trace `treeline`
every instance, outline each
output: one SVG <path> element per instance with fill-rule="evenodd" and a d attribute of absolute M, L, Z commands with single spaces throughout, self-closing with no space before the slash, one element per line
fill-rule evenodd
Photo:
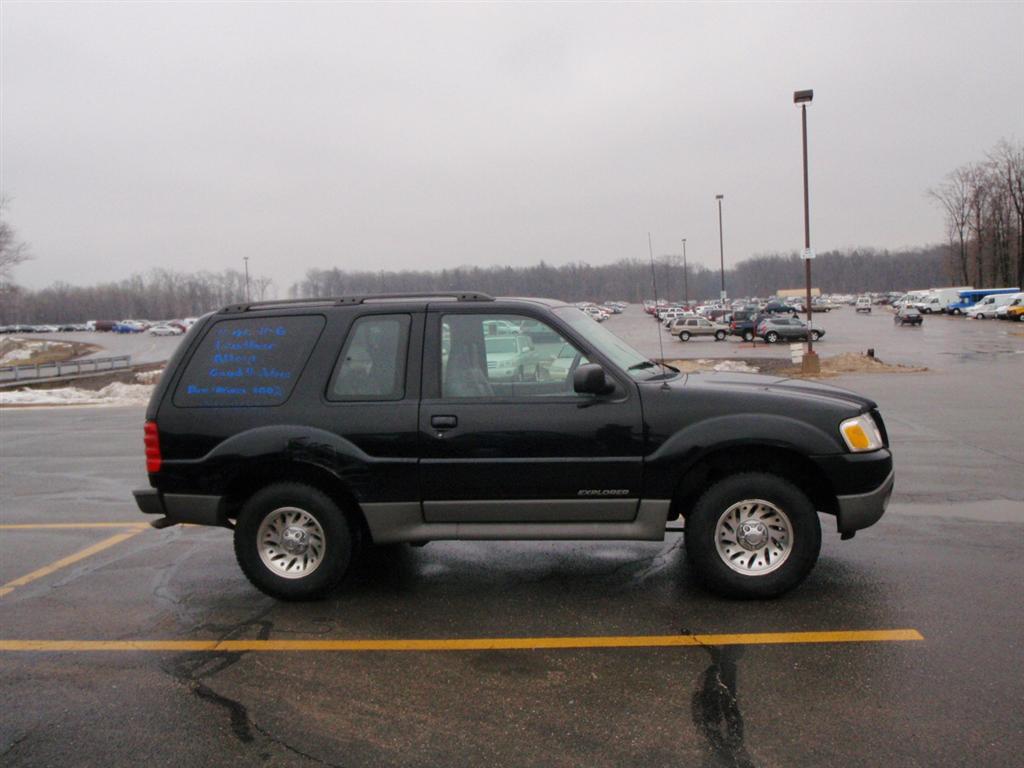
<path fill-rule="evenodd" d="M 338 269 L 311 269 L 284 294 L 275 291 L 271 279 L 250 275 L 249 290 L 251 300 L 340 296 L 349 294 L 478 290 L 496 295 L 545 296 L 569 301 L 618 299 L 635 302 L 653 296 L 651 263 L 643 260 L 624 260 L 601 267 L 578 262 L 554 267 L 543 262 L 532 266 L 463 267 L 430 271 L 346 271 Z M 163 319 L 196 316 L 221 306 L 246 301 L 245 275 L 237 271 L 186 273 L 156 270 L 120 281 L 92 286 L 73 286 L 61 282 L 35 292 L 9 285 L 0 304 L 0 324 L 81 322 L 90 319 Z M 813 283 L 825 293 L 904 290 L 952 284 L 947 247 L 940 245 L 897 252 L 861 249 L 820 253 L 813 263 Z M 778 290 L 804 286 L 804 262 L 795 254 L 764 254 L 744 260 L 725 272 L 727 294 L 732 297 L 773 296 Z M 681 255 L 667 254 L 656 259 L 655 270 L 659 297 L 675 300 L 717 298 L 720 290 L 720 271 L 689 264 L 684 272 Z"/>
<path fill-rule="evenodd" d="M 526 267 L 466 267 L 433 271 L 403 271 L 355 272 L 336 269 L 313 269 L 289 289 L 289 297 L 298 298 L 366 293 L 450 291 L 469 288 L 499 295 L 547 296 L 571 301 L 620 299 L 634 302 L 653 296 L 651 263 L 643 260 L 624 260 L 600 267 L 579 262 L 555 267 L 544 263 Z M 906 290 L 950 284 L 945 246 L 934 246 L 898 252 L 863 249 L 820 253 L 813 263 L 813 283 L 825 293 L 855 293 L 863 291 Z M 804 262 L 795 253 L 758 255 L 741 262 L 725 272 L 726 292 L 732 297 L 771 296 L 781 289 L 802 287 L 805 283 Z M 672 300 L 716 298 L 720 293 L 721 272 L 689 264 L 684 272 L 681 255 L 669 254 L 656 259 L 655 272 L 659 296 Z"/>
<path fill-rule="evenodd" d="M 964 165 L 951 171 L 941 183 L 927 193 L 944 210 L 949 246 L 951 270 L 959 284 L 972 284 L 977 287 L 1016 286 L 1024 282 L 1024 142 L 1001 140 L 982 160 Z"/>
<path fill-rule="evenodd" d="M 166 319 L 196 316 L 227 304 L 244 301 L 246 297 L 245 275 L 238 271 L 182 273 L 159 269 L 144 275 L 135 275 L 122 281 L 91 286 L 75 286 L 59 282 L 43 289 L 32 291 L 13 285 L 6 286 L 0 306 L 0 324 L 29 323 L 67 323 L 98 319 L 117 320 L 128 318 L 151 319 Z M 250 296 L 255 300 L 272 297 L 272 281 L 267 278 L 250 276 L 249 285 Z"/>

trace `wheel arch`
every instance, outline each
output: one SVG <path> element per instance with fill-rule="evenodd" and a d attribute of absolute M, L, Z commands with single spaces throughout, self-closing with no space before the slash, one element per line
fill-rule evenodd
<path fill-rule="evenodd" d="M 329 496 L 340 509 L 350 516 L 362 539 L 368 541 L 371 537 L 365 514 L 352 491 L 342 479 L 325 467 L 301 461 L 282 461 L 276 459 L 272 461 L 252 461 L 230 481 L 224 497 L 224 509 L 226 518 L 235 518 L 245 501 L 257 492 L 269 486 L 280 483 L 301 483 L 317 489 Z"/>
<path fill-rule="evenodd" d="M 764 443 L 756 443 L 741 446 L 723 447 L 703 455 L 685 470 L 675 487 L 668 515 L 669 519 L 685 518 L 703 492 L 718 481 L 730 475 L 753 471 L 759 471 L 775 474 L 791 482 L 807 494 L 817 510 L 835 515 L 838 509 L 835 491 L 827 477 L 813 462 L 797 450 Z"/>

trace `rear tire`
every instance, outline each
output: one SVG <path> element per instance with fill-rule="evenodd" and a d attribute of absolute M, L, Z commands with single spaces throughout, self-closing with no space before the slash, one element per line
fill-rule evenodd
<path fill-rule="evenodd" d="M 726 332 L 720 330 L 715 332 L 715 340 L 717 341 L 721 341 L 725 339 L 726 337 Z"/>
<path fill-rule="evenodd" d="M 684 342 L 688 341 L 690 338 L 690 333 L 686 331 L 682 331 L 679 335 L 679 339 Z"/>
<path fill-rule="evenodd" d="M 322 597 L 342 580 L 354 558 L 359 531 L 327 494 L 311 486 L 294 482 L 283 482 L 268 486 L 258 491 L 245 502 L 239 514 L 234 534 L 236 559 L 243 572 L 253 585 L 269 596 L 286 601 L 312 600 Z"/>
<path fill-rule="evenodd" d="M 766 342 L 774 344 L 779 340 L 779 336 L 777 332 L 772 331 L 767 333 L 765 337 Z"/>
<path fill-rule="evenodd" d="M 815 330 L 811 332 L 810 336 L 811 336 L 812 341 L 817 341 L 821 338 L 821 334 L 820 332 Z"/>
<path fill-rule="evenodd" d="M 742 336 L 743 341 L 750 342 L 754 340 L 754 335 L 752 331 L 745 331 Z"/>
<path fill-rule="evenodd" d="M 769 473 L 742 473 L 729 476 L 717 482 L 702 495 L 687 517 L 684 537 L 688 562 L 698 580 L 709 590 L 723 596 L 746 599 L 776 597 L 799 585 L 813 569 L 820 551 L 821 537 L 820 524 L 814 506 L 806 494 L 786 479 Z"/>

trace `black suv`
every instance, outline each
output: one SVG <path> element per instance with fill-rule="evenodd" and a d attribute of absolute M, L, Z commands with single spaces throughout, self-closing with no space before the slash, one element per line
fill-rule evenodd
<path fill-rule="evenodd" d="M 237 561 L 257 588 L 280 599 L 304 599 L 322 595 L 343 578 L 360 544 L 462 539 L 663 540 L 667 521 L 683 519 L 688 562 L 705 585 L 722 594 L 747 597 L 776 596 L 800 583 L 813 567 L 820 549 L 819 511 L 833 515 L 844 539 L 881 518 L 893 487 L 893 465 L 884 426 L 873 401 L 827 385 L 744 374 L 685 374 L 645 358 L 572 305 L 541 299 L 496 299 L 477 293 L 370 296 L 234 305 L 199 319 L 176 351 L 152 396 L 146 415 L 145 442 L 150 488 L 134 492 L 141 511 L 162 516 L 153 526 L 187 523 L 232 527 Z"/>

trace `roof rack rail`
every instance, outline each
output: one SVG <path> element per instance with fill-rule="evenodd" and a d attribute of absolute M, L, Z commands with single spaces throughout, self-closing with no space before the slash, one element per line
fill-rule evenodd
<path fill-rule="evenodd" d="M 292 306 L 327 306 L 348 305 L 379 301 L 399 301 L 409 299 L 447 299 L 462 302 L 486 302 L 495 300 L 493 296 L 479 292 L 442 292 L 420 292 L 369 294 L 327 298 L 295 299 L 276 300 L 228 305 L 221 309 L 219 313 L 234 313 L 251 311 L 257 309 L 269 309 L 286 308 Z"/>

